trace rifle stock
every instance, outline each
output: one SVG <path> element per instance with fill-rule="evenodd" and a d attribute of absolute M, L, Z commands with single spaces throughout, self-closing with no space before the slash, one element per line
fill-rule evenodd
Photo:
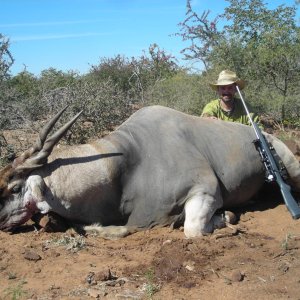
<path fill-rule="evenodd" d="M 270 182 L 271 181 L 276 181 L 279 187 L 284 201 L 286 206 L 294 219 L 300 218 L 300 208 L 298 204 L 291 194 L 291 187 L 285 183 L 281 175 L 281 173 L 273 156 L 266 140 L 257 124 L 253 121 L 240 91 L 239 87 L 236 84 L 236 88 L 240 97 L 248 117 L 251 124 L 255 132 L 257 139 L 255 142 L 255 145 L 260 155 L 266 169 L 266 180 Z"/>
<path fill-rule="evenodd" d="M 278 184 L 284 201 L 294 220 L 295 219 L 299 219 L 300 217 L 300 209 L 297 203 L 290 192 L 291 190 L 290 186 L 287 184 L 281 179 L 282 180 L 277 181 Z"/>

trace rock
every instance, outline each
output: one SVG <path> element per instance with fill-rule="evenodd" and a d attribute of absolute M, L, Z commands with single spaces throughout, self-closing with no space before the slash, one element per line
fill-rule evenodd
<path fill-rule="evenodd" d="M 8 265 L 7 263 L 0 263 L 0 272 L 1 272 L 7 269 Z"/>
<path fill-rule="evenodd" d="M 98 282 L 103 281 L 112 281 L 118 279 L 118 278 L 111 273 L 110 269 L 106 270 L 108 271 L 100 271 L 96 273 L 94 272 L 89 272 L 85 280 L 88 284 L 92 285 L 96 285 Z"/>
<path fill-rule="evenodd" d="M 238 270 L 234 270 L 231 275 L 231 278 L 229 278 L 233 281 L 231 282 L 239 282 L 243 281 L 244 275 Z"/>
<path fill-rule="evenodd" d="M 41 269 L 40 268 L 36 268 L 35 270 L 34 268 L 34 273 L 41 273 Z"/>
<path fill-rule="evenodd" d="M 172 242 L 172 240 L 170 239 L 166 240 L 162 243 L 163 246 L 167 244 L 171 244 Z"/>
<path fill-rule="evenodd" d="M 41 260 L 41 256 L 38 254 L 32 251 L 28 250 L 26 250 L 24 254 L 24 258 L 31 261 L 36 261 Z"/>
<path fill-rule="evenodd" d="M 283 263 L 278 266 L 278 271 L 279 269 L 282 273 L 286 273 L 289 269 L 289 265 L 288 264 L 284 262 L 285 263 Z"/>
<path fill-rule="evenodd" d="M 54 258 L 59 257 L 61 254 L 58 252 L 54 250 L 50 250 L 49 252 L 48 250 L 48 256 Z"/>
<path fill-rule="evenodd" d="M 97 284 L 97 281 L 96 283 L 94 279 L 95 273 L 93 272 L 88 272 L 90 273 L 86 276 L 85 280 L 88 284 L 93 285 Z"/>
<path fill-rule="evenodd" d="M 104 291 L 102 291 L 98 289 L 93 288 L 88 290 L 88 295 L 93 298 L 101 298 L 106 296 L 108 294 Z"/>
<path fill-rule="evenodd" d="M 229 211 L 225 211 L 225 217 L 226 221 L 230 224 L 236 224 L 237 222 L 237 218 L 235 214 L 233 212 Z"/>
<path fill-rule="evenodd" d="M 194 271 L 195 269 L 195 262 L 190 260 L 188 261 L 183 262 L 183 266 L 189 271 Z"/>
<path fill-rule="evenodd" d="M 240 217 L 240 221 L 245 222 L 246 222 L 253 218 L 253 214 L 251 212 L 247 212 L 247 213 L 241 215 Z"/>
<path fill-rule="evenodd" d="M 130 299 L 135 300 L 144 299 L 144 297 L 142 297 L 142 293 L 138 291 L 134 291 L 126 290 L 121 293 L 117 293 L 115 296 L 115 299 Z M 152 300 L 152 297 L 151 298 Z"/>
<path fill-rule="evenodd" d="M 114 280 L 118 278 L 114 276 L 113 276 L 109 268 L 107 271 L 102 271 L 95 273 L 94 278 L 94 279 L 97 283 L 99 281 L 103 281 Z"/>
<path fill-rule="evenodd" d="M 65 232 L 68 228 L 68 226 L 63 218 L 56 214 L 51 212 L 45 215 L 40 215 L 40 217 L 37 221 L 38 225 L 43 228 L 44 231 L 47 232 Z"/>
<path fill-rule="evenodd" d="M 9 273 L 8 275 L 8 279 L 11 280 L 16 279 L 17 278 L 16 274 L 12 273 Z"/>

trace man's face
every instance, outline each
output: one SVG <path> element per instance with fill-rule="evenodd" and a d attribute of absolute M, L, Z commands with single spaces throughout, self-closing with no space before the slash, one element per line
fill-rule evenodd
<path fill-rule="evenodd" d="M 227 85 L 219 86 L 218 88 L 218 92 L 222 101 L 227 102 L 233 100 L 234 96 L 236 92 L 236 88 L 235 84 L 229 84 L 231 85 Z"/>

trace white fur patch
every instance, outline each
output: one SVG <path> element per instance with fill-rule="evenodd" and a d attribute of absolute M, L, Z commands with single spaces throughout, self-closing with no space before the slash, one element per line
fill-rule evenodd
<path fill-rule="evenodd" d="M 45 184 L 45 183 L 42 177 L 37 175 L 32 175 L 30 176 L 29 176 L 26 182 L 26 186 L 25 190 L 26 190 L 24 197 L 25 204 L 29 201 L 34 201 L 37 207 L 42 214 L 44 214 L 48 213 L 51 209 L 51 208 L 44 198 Z"/>
<path fill-rule="evenodd" d="M 106 239 L 114 240 L 117 239 L 124 237 L 130 234 L 132 232 L 125 226 L 103 226 L 96 224 L 95 224 L 88 226 L 84 226 L 84 229 L 87 233 L 96 235 Z"/>
<path fill-rule="evenodd" d="M 220 216 L 214 215 L 215 211 L 220 207 L 220 202 L 210 195 L 203 193 L 199 193 L 188 200 L 185 205 L 185 212 L 184 233 L 187 238 L 192 238 L 201 236 L 210 233 L 212 233 L 215 228 L 220 228 L 225 226 L 225 220 Z"/>

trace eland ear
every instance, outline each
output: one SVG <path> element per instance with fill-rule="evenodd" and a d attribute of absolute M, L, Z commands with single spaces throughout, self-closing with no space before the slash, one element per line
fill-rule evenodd
<path fill-rule="evenodd" d="M 0 170 L 0 197 L 5 196 L 5 194 L 7 190 L 8 185 L 10 177 L 13 175 L 13 169 L 11 164 L 7 165 L 7 166 Z"/>

